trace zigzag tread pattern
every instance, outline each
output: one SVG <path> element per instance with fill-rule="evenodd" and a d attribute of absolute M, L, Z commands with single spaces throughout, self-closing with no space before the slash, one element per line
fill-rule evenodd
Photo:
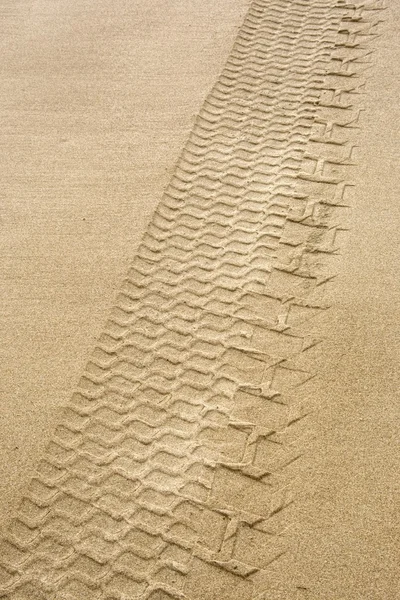
<path fill-rule="evenodd" d="M 168 187 L 145 234 L 109 320 L 76 391 L 69 403 L 15 517 L 0 543 L 0 597 L 15 600 L 138 600 L 267 599 L 262 576 L 287 550 L 285 531 L 292 519 L 308 409 L 298 401 L 296 391 L 314 376 L 312 355 L 319 341 L 310 336 L 310 323 L 326 308 L 326 289 L 333 276 L 346 209 L 353 147 L 371 42 L 376 34 L 381 4 L 352 4 L 339 0 L 253 0 L 221 76 L 206 99 Z"/>

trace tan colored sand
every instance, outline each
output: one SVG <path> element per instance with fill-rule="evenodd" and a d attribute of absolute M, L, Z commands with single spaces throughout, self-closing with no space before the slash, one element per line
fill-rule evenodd
<path fill-rule="evenodd" d="M 54 73 L 36 74 L 40 102 L 22 72 L 10 95 L 8 88 L 2 95 L 16 104 L 6 112 L 7 127 L 0 134 L 1 141 L 9 150 L 5 157 L 4 249 L 1 254 L 6 306 L 1 320 L 4 354 L 3 455 L 1 483 L 4 487 L 2 515 L 7 520 L 57 419 L 57 409 L 67 400 L 102 324 L 125 269 L 165 185 L 195 113 L 221 67 L 245 7 L 239 3 L 170 5 L 144 4 L 128 11 L 129 19 L 114 16 L 114 25 L 119 27 L 114 48 L 107 53 L 96 47 L 94 55 L 100 62 L 87 91 L 71 90 L 65 95 L 67 75 Z M 284 533 L 290 540 L 291 551 L 271 565 L 264 579 L 267 600 L 395 600 L 400 597 L 398 559 L 400 546 L 398 513 L 399 431 L 399 279 L 400 230 L 398 157 L 400 152 L 399 110 L 400 56 L 398 44 L 400 5 L 396 0 L 384 14 L 384 36 L 375 42 L 376 51 L 360 105 L 364 108 L 351 180 L 356 184 L 351 196 L 353 209 L 347 223 L 350 229 L 341 242 L 339 273 L 328 292 L 334 306 L 310 327 L 310 335 L 329 337 L 315 354 L 320 376 L 299 390 L 299 397 L 314 409 L 300 436 L 305 459 L 298 476 L 298 496 L 290 529 Z M 55 27 L 76 26 L 74 47 L 54 58 L 53 69 L 66 59 L 71 69 L 71 82 L 82 69 L 77 48 L 88 36 L 97 43 L 101 22 L 110 23 L 111 9 L 104 2 L 105 18 L 100 7 L 96 8 L 95 33 L 80 30 L 78 8 L 71 21 L 53 13 L 46 30 L 38 15 L 14 26 L 41 32 L 37 62 L 52 31 L 51 48 L 59 47 Z M 197 579 L 188 586 L 195 599 L 248 597 L 246 589 L 219 588 L 199 561 Z M 263 505 L 263 497 L 241 490 L 237 495 L 242 505 Z M 27 84 L 29 115 L 24 121 L 20 97 L 22 81 Z M 256 561 L 268 552 L 252 543 L 244 551 Z M 23 51 L 10 48 L 7 70 L 20 61 Z M 110 105 L 126 108 L 110 122 Z M 58 110 L 49 118 L 46 108 L 50 98 Z M 124 37 L 132 55 L 122 54 Z M 131 37 L 129 25 L 144 36 Z M 26 32 L 24 49 L 33 42 Z M 43 84 L 55 76 L 58 85 Z M 190 22 L 196 33 L 182 26 Z M 233 487 L 223 493 L 235 495 Z M 33 96 L 39 107 L 32 109 Z"/>
<path fill-rule="evenodd" d="M 0 260 L 2 309 L 0 317 L 2 405 L 0 423 L 0 515 L 3 522 L 18 501 L 21 491 L 56 424 L 59 408 L 66 403 L 114 301 L 116 291 L 141 238 L 144 229 L 168 181 L 199 106 L 221 70 L 247 6 L 246 1 L 215 3 L 211 1 L 132 2 L 102 0 L 97 2 L 59 0 L 31 2 L 5 4 L 0 16 L 1 46 L 0 89 L 1 119 L 0 141 L 1 201 L 1 243 Z"/>
<path fill-rule="evenodd" d="M 399 46 L 400 4 L 393 1 L 384 15 L 384 28 L 373 59 L 362 104 L 365 109 L 362 117 L 354 180 L 354 201 L 349 234 L 346 238 L 340 272 L 334 292 L 336 307 L 327 330 L 337 357 L 316 387 L 315 394 L 319 398 L 318 435 L 311 462 L 310 495 L 303 508 L 304 517 L 298 554 L 299 570 L 318 598 L 362 600 L 393 599 L 400 597 L 399 559 L 400 551 L 399 492 L 400 340 L 400 279 L 399 268 L 400 246 L 400 175 L 398 166 L 400 151 L 400 50 Z"/>
<path fill-rule="evenodd" d="M 400 383 L 400 281 L 399 268 L 400 246 L 400 178 L 398 165 L 400 152 L 400 49 L 398 43 L 400 16 L 400 4 L 394 1 L 384 14 L 385 24 L 382 36 L 377 43 L 361 105 L 364 109 L 361 121 L 353 179 L 352 206 L 348 235 L 343 236 L 339 274 L 330 292 L 333 306 L 315 329 L 315 333 L 326 332 L 327 338 L 321 358 L 319 375 L 306 390 L 304 397 L 314 401 L 313 426 L 305 428 L 306 442 L 303 447 L 307 464 L 300 483 L 303 493 L 291 534 L 294 552 L 269 573 L 271 585 L 276 587 L 277 598 L 286 598 L 288 581 L 299 581 L 299 598 L 325 600 L 394 600 L 400 597 L 399 447 Z"/>

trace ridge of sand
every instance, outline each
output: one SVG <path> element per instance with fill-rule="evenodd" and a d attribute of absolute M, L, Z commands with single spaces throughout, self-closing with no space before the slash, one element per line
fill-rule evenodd
<path fill-rule="evenodd" d="M 360 122 L 360 98 L 365 81 L 364 72 L 381 17 L 380 3 L 354 5 L 323 0 L 289 2 L 254 0 L 220 78 L 205 101 L 172 178 L 144 236 L 109 321 L 71 401 L 2 545 L 3 598 L 163 599 L 274 600 L 324 597 L 289 570 L 296 553 L 297 498 L 302 492 L 306 467 L 301 462 L 311 429 L 309 401 L 315 398 L 314 377 L 316 371 L 331 368 L 336 355 L 321 351 L 320 339 L 334 293 L 340 238 L 347 229 L 355 139 Z"/>

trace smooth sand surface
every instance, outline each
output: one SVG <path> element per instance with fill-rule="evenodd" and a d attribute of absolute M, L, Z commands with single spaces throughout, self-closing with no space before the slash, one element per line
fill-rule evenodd
<path fill-rule="evenodd" d="M 17 600 L 130 599 L 172 600 L 397 600 L 399 596 L 399 339 L 400 176 L 399 171 L 400 4 L 397 0 L 384 11 L 335 12 L 328 1 L 320 3 L 255 2 L 245 34 L 250 67 L 238 84 L 231 46 L 247 6 L 242 2 L 137 5 L 123 8 L 123 20 L 108 3 L 78 9 L 67 19 L 60 3 L 47 7 L 46 27 L 38 4 L 8 31 L 19 43 L 3 48 L 7 61 L 3 98 L 7 101 L 1 138 L 4 173 L 3 250 L 0 255 L 5 305 L 0 323 L 3 331 L 2 520 L 8 522 L 26 488 L 24 503 L 6 536 L 10 561 L 3 561 L 3 597 Z M 84 379 L 32 485 L 27 484 L 86 363 L 149 220 L 150 225 L 106 331 L 87 365 Z M 346 38 L 345 57 L 353 58 L 358 42 L 366 52 L 354 64 L 355 78 L 340 75 L 333 43 Z M 20 67 L 38 68 L 46 44 L 59 48 L 56 24 L 69 49 L 45 62 L 47 70 L 32 79 Z M 257 44 L 257 9 L 265 16 L 266 57 Z M 101 36 L 110 43 L 91 53 L 84 40 L 98 41 L 100 24 L 111 26 Z M 98 66 L 91 80 L 80 47 Z M 81 10 L 95 15 L 89 32 L 82 26 Z M 302 20 L 321 31 L 320 39 L 309 38 Z M 324 84 L 314 76 L 320 62 L 328 74 Z M 362 38 L 336 32 L 362 26 Z M 90 86 L 77 90 L 77 71 Z M 231 70 L 219 75 L 228 54 Z M 201 110 L 202 101 L 216 80 L 217 84 Z M 308 55 L 304 73 L 296 61 Z M 29 92 L 21 109 L 22 83 Z M 377 31 L 364 25 L 382 19 Z M 157 216 L 150 218 L 166 187 Z M 37 43 L 38 56 L 24 56 Z M 191 139 L 184 144 L 197 112 Z"/>

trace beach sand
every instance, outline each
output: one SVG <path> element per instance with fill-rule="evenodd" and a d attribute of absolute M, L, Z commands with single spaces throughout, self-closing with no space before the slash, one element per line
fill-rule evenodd
<path fill-rule="evenodd" d="M 243 2 L 191 2 L 182 10 L 180 2 L 102 2 L 22 2 L 5 5 L 0 20 L 2 47 L 0 95 L 2 112 L 1 147 L 1 283 L 2 305 L 0 324 L 2 344 L 1 377 L 2 383 L 0 513 L 3 522 L 13 510 L 58 420 L 60 407 L 66 404 L 108 315 L 147 224 L 163 193 L 199 108 L 221 70 L 248 6 Z"/>
<path fill-rule="evenodd" d="M 400 595 L 398 561 L 399 545 L 399 277 L 397 271 L 400 243 L 399 172 L 400 2 L 352 4 L 330 0 L 186 2 L 38 2 L 0 4 L 1 175 L 2 179 L 0 268 L 3 308 L 1 312 L 0 517 L 3 528 L 0 557 L 0 597 L 15 600 L 183 599 L 190 600 L 396 600 Z"/>

